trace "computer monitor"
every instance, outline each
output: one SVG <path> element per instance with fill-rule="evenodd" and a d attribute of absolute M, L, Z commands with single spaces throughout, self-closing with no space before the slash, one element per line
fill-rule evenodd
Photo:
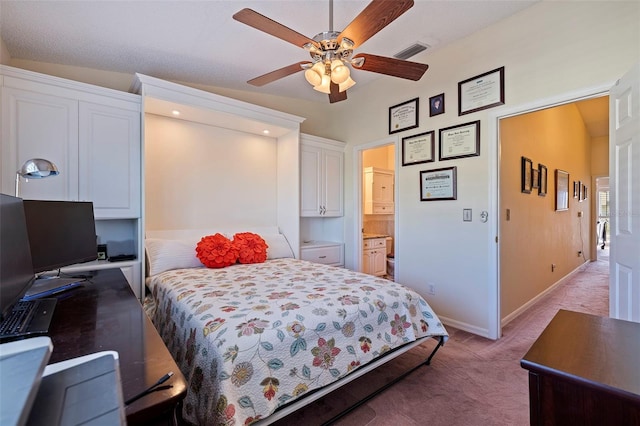
<path fill-rule="evenodd" d="M 23 204 L 22 199 L 0 193 L 0 314 L 3 319 L 11 310 L 13 306 L 25 293 L 33 283 L 35 278 L 33 267 Z"/>
<path fill-rule="evenodd" d="M 40 273 L 54 270 L 73 264 L 85 262 L 97 259 L 97 250 L 95 224 L 92 202 L 60 201 L 24 200 L 24 207 L 34 273 Z"/>

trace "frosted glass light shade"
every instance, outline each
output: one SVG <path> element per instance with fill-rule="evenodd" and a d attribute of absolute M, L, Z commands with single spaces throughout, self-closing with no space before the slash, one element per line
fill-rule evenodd
<path fill-rule="evenodd" d="M 325 73 L 322 77 L 322 83 L 319 85 L 314 86 L 314 90 L 316 90 L 323 93 L 329 94 L 330 92 L 330 88 L 331 78 L 327 75 Z"/>
<path fill-rule="evenodd" d="M 356 84 L 356 83 L 352 78 L 348 77 L 346 81 L 340 84 L 339 85 L 339 92 L 342 92 L 348 89 Z"/>
<path fill-rule="evenodd" d="M 331 68 L 331 79 L 334 83 L 339 84 L 343 83 L 350 78 L 350 71 L 348 67 L 340 60 L 336 59 L 336 60 L 332 61 Z"/>

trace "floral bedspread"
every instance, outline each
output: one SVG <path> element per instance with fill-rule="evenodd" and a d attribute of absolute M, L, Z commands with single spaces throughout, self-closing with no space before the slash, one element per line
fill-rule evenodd
<path fill-rule="evenodd" d="M 153 321 L 188 382 L 188 390 L 183 409 L 183 418 L 197 425 L 245 425 L 265 418 L 280 406 L 316 389 L 335 381 L 393 348 L 425 336 L 447 336 L 447 332 L 426 301 L 415 292 L 397 283 L 344 269 L 293 259 L 274 259 L 260 264 L 236 265 L 220 269 L 194 268 L 167 271 L 150 278 L 148 282 L 156 307 L 151 314 Z"/>

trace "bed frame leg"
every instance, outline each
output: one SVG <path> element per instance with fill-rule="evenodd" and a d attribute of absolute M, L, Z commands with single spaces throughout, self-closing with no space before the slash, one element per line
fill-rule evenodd
<path fill-rule="evenodd" d="M 419 364 L 410 369 L 370 394 L 361 400 L 357 402 L 322 424 L 322 426 L 328 426 L 367 402 L 409 375 L 419 368 L 424 365 L 430 365 L 432 358 L 438 350 L 444 344 L 445 340 L 443 336 L 439 336 L 437 345 L 432 351 L 427 359 Z"/>

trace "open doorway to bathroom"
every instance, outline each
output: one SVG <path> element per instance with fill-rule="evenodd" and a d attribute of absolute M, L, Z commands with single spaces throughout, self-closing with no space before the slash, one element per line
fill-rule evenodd
<path fill-rule="evenodd" d="M 610 233 L 609 224 L 610 215 L 609 202 L 609 177 L 598 177 L 596 180 L 596 236 L 596 259 L 609 261 L 609 252 L 610 244 L 609 237 Z"/>
<path fill-rule="evenodd" d="M 361 163 L 360 174 L 362 181 L 361 199 L 360 203 L 362 215 L 362 238 L 361 271 L 369 274 L 384 277 L 394 281 L 395 273 L 395 249 L 394 251 L 396 214 L 395 203 L 395 142 L 361 150 Z"/>

